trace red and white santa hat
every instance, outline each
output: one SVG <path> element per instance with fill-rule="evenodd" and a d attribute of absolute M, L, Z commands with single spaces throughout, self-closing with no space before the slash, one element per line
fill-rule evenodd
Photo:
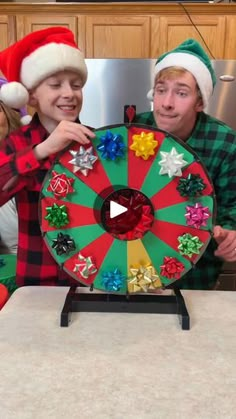
<path fill-rule="evenodd" d="M 34 32 L 26 36 L 6 49 L 0 52 L 0 69 L 8 81 L 8 83 L 3 85 L 0 92 L 0 99 L 8 106 L 19 109 L 28 103 L 29 97 L 28 91 L 36 86 L 46 78 L 60 71 L 69 70 L 79 72 L 83 86 L 87 79 L 87 69 L 83 54 L 76 44 L 73 33 L 68 29 L 64 27 L 51 27 Z"/>

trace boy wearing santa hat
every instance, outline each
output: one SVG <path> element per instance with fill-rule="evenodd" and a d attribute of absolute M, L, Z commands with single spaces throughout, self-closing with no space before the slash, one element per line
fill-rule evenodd
<path fill-rule="evenodd" d="M 206 114 L 203 110 L 207 106 L 216 82 L 216 76 L 209 57 L 198 42 L 193 39 L 188 39 L 174 49 L 160 56 L 157 61 L 154 70 L 154 87 L 148 94 L 148 98 L 153 101 L 153 111 L 138 115 L 135 122 L 160 128 L 180 138 L 195 150 L 201 160 L 205 163 L 215 188 L 217 207 L 216 225 L 213 231 L 214 237 L 194 269 L 182 277 L 177 285 L 181 288 L 206 289 L 211 289 L 215 287 L 224 261 L 232 262 L 236 261 L 236 132 L 222 122 Z"/>
<path fill-rule="evenodd" d="M 20 108 L 27 104 L 35 108 L 36 112 L 29 124 L 9 135 L 0 151 L 0 206 L 8 201 L 12 196 L 16 196 L 17 207 L 19 218 L 19 232 L 17 266 L 16 280 L 18 285 L 45 285 L 68 284 L 74 281 L 55 263 L 42 238 L 38 218 L 38 203 L 41 186 L 47 171 L 52 166 L 55 154 L 62 150 L 73 141 L 83 144 L 89 143 L 89 138 L 95 138 L 94 132 L 79 123 L 78 116 L 81 110 L 83 98 L 82 90 L 87 78 L 87 70 L 83 55 L 76 44 L 72 32 L 66 28 L 60 27 L 50 27 L 30 34 L 0 53 L 0 69 L 8 81 L 0 90 L 0 100 L 14 108 Z"/>

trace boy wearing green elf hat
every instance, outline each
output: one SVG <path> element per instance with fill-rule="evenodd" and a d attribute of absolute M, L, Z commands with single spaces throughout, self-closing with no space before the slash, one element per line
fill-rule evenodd
<path fill-rule="evenodd" d="M 193 39 L 188 39 L 173 50 L 160 56 L 156 63 L 154 71 L 154 86 L 148 94 L 148 98 L 153 101 L 153 111 L 137 115 L 135 122 L 160 128 L 180 138 L 193 148 L 204 163 L 214 184 L 217 203 L 217 210 L 216 225 L 213 231 L 214 236 L 204 254 L 197 264 L 195 269 L 184 275 L 179 283 L 180 288 L 205 289 L 211 289 L 215 287 L 223 262 L 227 261 L 231 262 L 236 261 L 236 132 L 222 122 L 208 115 L 204 111 L 212 94 L 216 81 L 216 77 L 209 58 L 199 43 Z"/>

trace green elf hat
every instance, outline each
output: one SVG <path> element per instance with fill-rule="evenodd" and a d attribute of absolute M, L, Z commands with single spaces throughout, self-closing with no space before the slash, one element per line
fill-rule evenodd
<path fill-rule="evenodd" d="M 154 70 L 154 80 L 160 71 L 166 68 L 175 66 L 184 68 L 192 74 L 195 78 L 201 92 L 204 105 L 206 107 L 213 92 L 214 87 L 216 82 L 216 76 L 210 60 L 208 56 L 204 50 L 201 46 L 196 40 L 192 39 L 188 39 L 174 49 L 162 55 L 157 59 Z M 149 100 L 153 101 L 153 89 L 151 89 L 147 96 Z"/>

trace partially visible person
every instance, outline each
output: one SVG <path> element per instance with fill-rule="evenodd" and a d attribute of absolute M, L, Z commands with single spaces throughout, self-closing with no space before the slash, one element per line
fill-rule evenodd
<path fill-rule="evenodd" d="M 19 221 L 19 232 L 16 277 L 17 286 L 30 285 L 63 285 L 78 284 L 54 260 L 42 237 L 38 216 L 38 208 L 39 196 L 45 176 L 54 163 L 57 153 L 65 149 L 74 141 L 80 144 L 90 144 L 90 139 L 96 136 L 88 127 L 82 125 L 78 118 L 82 107 L 83 99 L 82 89 L 87 79 L 87 67 L 82 53 L 76 44 L 73 33 L 69 29 L 62 27 L 51 27 L 46 29 L 33 32 L 23 38 L 0 53 L 0 69 L 10 83 L 1 87 L 0 98 L 11 107 L 21 107 L 27 104 L 34 108 L 36 112 L 30 124 L 20 128 L 6 138 L 0 151 L 0 205 L 5 204 L 11 197 L 16 196 Z"/>
<path fill-rule="evenodd" d="M 15 199 L 13 198 L 0 208 L 0 254 L 12 253 L 17 254 L 18 232 L 18 216 L 16 208 Z M 21 127 L 22 123 L 29 122 L 30 120 L 25 108 L 21 109 L 18 111 L 9 107 L 0 100 L 0 148 L 5 138 L 12 132 L 16 130 Z M 4 79 L 0 77 L 0 90 L 2 85 L 6 84 L 8 82 Z"/>
<path fill-rule="evenodd" d="M 216 194 L 217 208 L 216 225 L 213 231 L 213 238 L 202 257 L 193 269 L 181 278 L 175 285 L 181 288 L 196 289 L 214 289 L 224 261 L 232 262 L 236 260 L 236 132 L 224 123 L 208 115 L 204 111 L 212 94 L 216 81 L 216 77 L 209 58 L 199 43 L 193 39 L 188 39 L 173 50 L 160 56 L 156 63 L 154 73 L 154 86 L 147 96 L 153 101 L 153 112 L 147 112 L 136 116 L 135 122 L 160 128 L 178 137 L 193 148 L 205 165 L 213 182 Z"/>
<path fill-rule="evenodd" d="M 5 254 L 11 253 L 15 254 L 17 253 L 18 235 L 18 217 L 15 200 L 16 199 L 12 198 L 4 205 L 0 209 L 0 255 Z"/>

